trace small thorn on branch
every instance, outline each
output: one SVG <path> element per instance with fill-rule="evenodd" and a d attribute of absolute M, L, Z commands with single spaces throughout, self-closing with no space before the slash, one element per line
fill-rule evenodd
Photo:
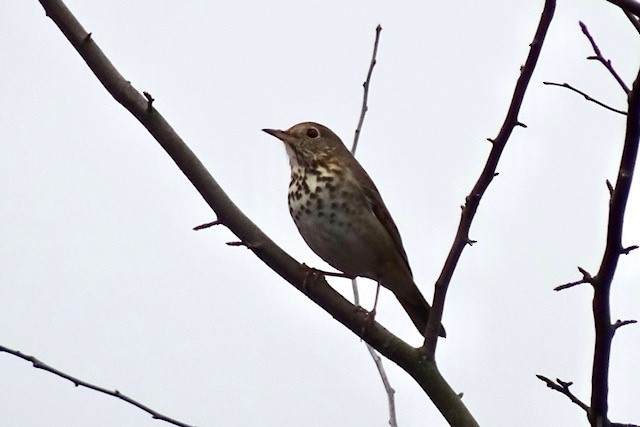
<path fill-rule="evenodd" d="M 493 144 L 495 141 L 493 138 L 486 138 L 486 140 Z"/>
<path fill-rule="evenodd" d="M 215 220 L 215 221 L 199 225 L 193 228 L 194 231 L 196 231 L 212 227 L 213 226 L 220 225 L 221 223 L 221 221 L 219 220 Z"/>
<path fill-rule="evenodd" d="M 637 321 L 632 319 L 623 321 L 618 319 L 613 325 L 611 325 L 614 332 L 619 328 L 626 325 L 633 324 L 637 323 Z"/>
<path fill-rule="evenodd" d="M 583 275 L 583 278 L 577 281 L 571 282 L 558 286 L 553 290 L 558 291 L 559 291 L 573 287 L 581 284 L 588 283 L 593 283 L 593 277 L 586 270 L 581 267 L 578 267 L 579 272 Z"/>
<path fill-rule="evenodd" d="M 499 173 L 498 172 L 494 172 L 493 177 L 495 177 L 499 175 Z"/>
<path fill-rule="evenodd" d="M 151 94 L 145 91 L 143 91 L 143 94 L 144 96 L 147 100 L 147 111 L 148 113 L 152 111 L 152 105 L 154 101 L 154 99 Z"/>
<path fill-rule="evenodd" d="M 613 194 L 614 190 L 613 186 L 609 180 L 607 178 L 606 183 L 607 186 L 610 196 L 614 195 Z"/>
<path fill-rule="evenodd" d="M 625 248 L 622 248 L 620 253 L 626 255 L 627 255 L 632 251 L 637 249 L 640 247 L 637 245 L 633 245 Z"/>
<path fill-rule="evenodd" d="M 478 241 L 474 240 L 468 238 L 466 242 L 469 246 L 473 246 Z"/>
<path fill-rule="evenodd" d="M 248 243 L 241 241 L 231 241 L 233 242 L 228 242 L 225 244 L 229 246 L 238 247 L 243 246 L 250 249 L 256 246 L 251 245 Z"/>
<path fill-rule="evenodd" d="M 516 121 L 515 126 L 519 126 L 525 128 L 527 128 L 527 125 L 519 121 Z"/>
<path fill-rule="evenodd" d="M 83 41 L 83 43 L 85 43 L 91 40 L 92 36 L 92 33 L 88 33 L 85 37 Z"/>

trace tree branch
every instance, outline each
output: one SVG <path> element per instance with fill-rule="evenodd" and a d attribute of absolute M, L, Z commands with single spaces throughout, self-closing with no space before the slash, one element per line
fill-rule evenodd
<path fill-rule="evenodd" d="M 482 173 L 468 196 L 462 210 L 461 218 L 455 238 L 440 275 L 435 284 L 433 306 L 430 312 L 424 344 L 422 349 L 429 360 L 435 360 L 435 354 L 447 290 L 456 267 L 464 248 L 472 242 L 469 236 L 469 231 L 481 199 L 496 174 L 496 170 L 500 157 L 513 130 L 517 126 L 524 126 L 518 119 L 518 114 L 524 98 L 528 85 L 537 63 L 547 31 L 552 20 L 556 4 L 555 0 L 546 0 L 537 30 L 530 46 L 530 51 L 516 84 L 510 106 L 501 129 L 497 137 L 492 141 L 493 145 Z"/>
<path fill-rule="evenodd" d="M 587 100 L 595 103 L 609 110 L 625 116 L 628 114 L 625 111 L 619 110 L 615 108 L 611 107 L 604 103 L 593 98 L 587 94 L 575 88 L 567 83 L 558 83 L 545 81 L 543 84 L 546 85 L 556 86 L 566 88 L 579 94 L 583 96 Z"/>
<path fill-rule="evenodd" d="M 624 13 L 626 17 L 627 17 L 638 33 L 640 33 L 640 22 L 638 18 L 638 17 L 627 11 L 623 10 Z"/>
<path fill-rule="evenodd" d="M 536 377 L 546 383 L 547 387 L 559 392 L 567 397 L 574 403 L 585 411 L 588 416 L 590 410 L 589 406 L 576 397 L 570 390 L 570 386 L 573 385 L 573 382 L 565 382 L 559 379 L 559 378 L 554 382 L 548 378 L 541 375 L 536 375 Z"/>
<path fill-rule="evenodd" d="M 610 73 L 616 80 L 625 92 L 628 94 L 630 90 L 626 84 L 619 75 L 612 65 L 611 60 L 604 58 L 599 48 L 594 39 L 590 34 L 586 25 L 581 21 L 579 21 L 579 24 L 583 33 L 589 41 L 596 55 L 587 57 L 587 59 L 592 60 L 596 60 L 604 65 Z"/>
<path fill-rule="evenodd" d="M 65 373 L 46 364 L 33 356 L 23 354 L 19 351 L 10 349 L 0 345 L 0 352 L 5 352 L 32 363 L 34 368 L 44 370 L 72 382 L 76 387 L 81 386 L 122 400 L 141 409 L 149 414 L 155 419 L 161 420 L 180 427 L 193 427 L 185 423 L 176 420 L 162 414 L 131 398 L 117 390 L 110 390 L 84 381 Z"/>
<path fill-rule="evenodd" d="M 615 329 L 611 323 L 610 302 L 610 293 L 611 285 L 617 266 L 620 255 L 624 253 L 624 248 L 622 244 L 622 235 L 625 212 L 636 162 L 640 137 L 640 69 L 628 98 L 628 113 L 625 140 L 616 183 L 610 199 L 606 245 L 599 271 L 593 279 L 594 292 L 593 303 L 593 313 L 596 336 L 595 343 L 592 378 L 591 414 L 590 421 L 593 427 L 609 424 L 607 416 L 608 410 L 608 380 L 611 344 Z"/>
<path fill-rule="evenodd" d="M 606 0 L 609 2 L 619 7 L 624 11 L 628 12 L 640 17 L 640 5 L 637 1 L 631 0 Z"/>
<path fill-rule="evenodd" d="M 377 52 L 382 28 L 379 24 L 376 28 L 376 33 L 371 61 L 365 81 L 363 84 L 363 99 L 360 117 L 357 127 L 355 131 L 354 139 L 351 150 L 351 153 L 355 156 L 359 139 L 365 116 L 368 110 L 368 97 L 370 84 L 373 70 L 377 62 Z"/>
<path fill-rule="evenodd" d="M 553 290 L 558 291 L 559 291 L 573 287 L 582 284 L 588 283 L 593 284 L 593 278 L 590 273 L 589 273 L 584 269 L 582 267 L 578 267 L 578 269 L 583 276 L 583 278 L 577 281 L 571 282 L 558 286 Z"/>
<path fill-rule="evenodd" d="M 351 153 L 355 156 L 360 135 L 366 113 L 368 110 L 368 97 L 370 84 L 373 70 L 377 62 L 377 51 L 382 28 L 379 24 L 374 31 L 376 32 L 372 56 L 365 81 L 363 84 L 363 95 L 362 106 L 358 124 L 356 129 L 352 146 Z M 389 412 L 389 425 L 392 427 L 397 427 L 397 419 L 395 407 L 395 392 L 387 376 L 382 360 L 373 347 L 365 342 L 366 347 L 377 369 L 383 384 L 387 397 Z M 354 305 L 360 306 L 358 286 L 356 277 L 351 280 L 354 297 Z"/>
<path fill-rule="evenodd" d="M 299 263 L 281 249 L 238 209 L 194 154 L 155 108 L 117 70 L 72 14 L 60 0 L 39 0 L 48 15 L 60 29 L 110 94 L 132 114 L 150 133 L 178 166 L 217 215 L 217 220 L 228 228 L 267 265 L 350 330 L 410 374 L 431 399 L 450 425 L 461 426 L 477 426 L 477 423 L 460 398 L 441 375 L 433 361 L 425 361 L 420 351 L 405 343 L 353 305 L 327 284 L 326 280 L 321 275 L 309 275 L 309 268 Z"/>

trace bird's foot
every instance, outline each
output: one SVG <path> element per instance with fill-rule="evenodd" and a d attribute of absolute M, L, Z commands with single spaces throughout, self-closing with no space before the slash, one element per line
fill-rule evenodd
<path fill-rule="evenodd" d="M 330 272 L 314 268 L 307 265 L 303 263 L 303 267 L 307 270 L 302 285 L 302 289 L 305 294 L 307 293 L 307 285 L 313 282 L 319 275 L 326 276 L 335 277 L 339 277 L 352 279 L 356 278 L 343 273 L 337 272 Z"/>
<path fill-rule="evenodd" d="M 358 306 L 358 309 L 364 311 L 365 313 L 365 319 L 360 335 L 359 335 L 361 339 L 362 339 L 366 331 L 372 326 L 375 321 L 376 310 L 374 309 L 370 311 L 368 311 L 360 306 Z"/>
<path fill-rule="evenodd" d="M 302 283 L 302 289 L 303 293 L 307 294 L 308 284 L 313 282 L 313 281 L 317 279 L 317 277 L 323 274 L 323 272 L 312 267 L 310 267 L 303 263 L 303 267 L 306 269 L 305 276 L 305 277 Z"/>

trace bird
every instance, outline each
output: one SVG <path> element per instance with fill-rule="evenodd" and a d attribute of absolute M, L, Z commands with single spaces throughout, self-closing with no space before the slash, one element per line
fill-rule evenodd
<path fill-rule="evenodd" d="M 336 134 L 326 126 L 313 122 L 302 122 L 286 130 L 262 129 L 267 133 L 281 140 L 284 144 L 291 168 L 291 177 L 288 193 L 289 211 L 303 239 L 318 256 L 347 277 L 364 277 L 374 280 L 394 294 L 420 333 L 424 336 L 431 307 L 426 300 L 415 283 L 399 231 L 372 179 Z M 445 337 L 446 333 L 441 324 L 438 335 Z"/>

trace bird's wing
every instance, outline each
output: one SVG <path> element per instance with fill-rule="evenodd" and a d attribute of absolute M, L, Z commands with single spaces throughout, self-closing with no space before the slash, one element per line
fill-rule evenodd
<path fill-rule="evenodd" d="M 411 271 L 406 253 L 403 246 L 401 237 L 398 229 L 383 201 L 381 196 L 372 180 L 355 158 L 353 158 L 354 164 L 350 165 L 355 169 L 357 169 L 363 173 L 355 174 L 355 177 L 366 196 L 373 212 L 379 221 L 391 236 L 398 251 L 401 255 L 409 271 Z"/>

